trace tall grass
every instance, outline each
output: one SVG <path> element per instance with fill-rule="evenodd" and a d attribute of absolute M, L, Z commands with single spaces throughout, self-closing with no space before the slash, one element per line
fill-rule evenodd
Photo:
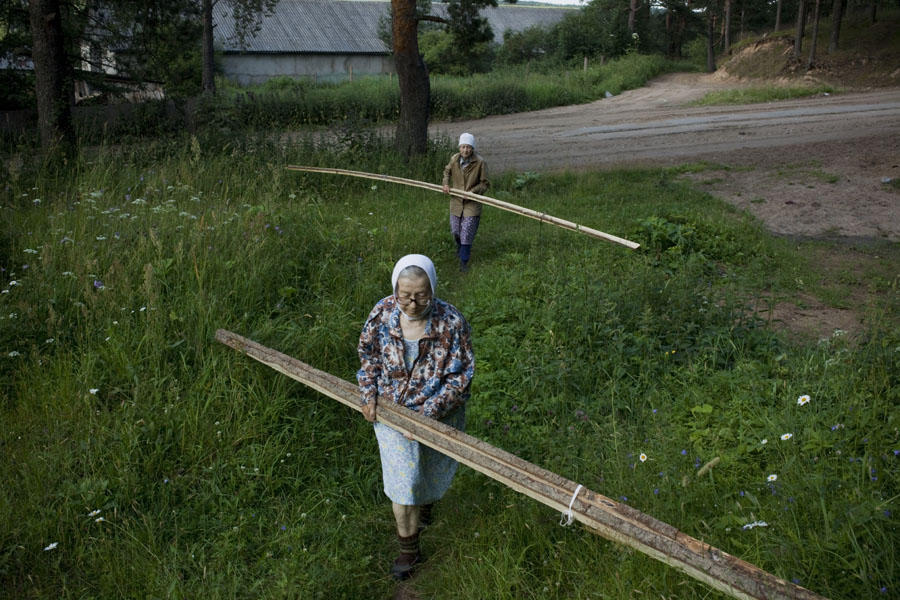
<path fill-rule="evenodd" d="M 223 85 L 218 96 L 183 102 L 165 101 L 91 108 L 76 111 L 77 138 L 88 144 L 133 142 L 180 134 L 187 129 L 198 133 L 235 134 L 239 132 L 293 129 L 343 124 L 353 129 L 363 126 L 395 122 L 399 115 L 399 88 L 395 77 L 362 77 L 351 82 L 315 84 L 305 79 L 277 78 L 263 85 L 246 88 Z M 602 65 L 593 65 L 587 70 L 558 70 L 530 72 L 524 67 L 465 77 L 435 75 L 431 77 L 431 117 L 439 121 L 519 112 L 590 101 L 640 86 L 650 79 L 666 72 L 691 69 L 690 65 L 668 61 L 661 56 L 633 54 Z M 9 148 L 22 147 L 23 151 L 36 143 L 36 132 L 15 135 L 5 130 L 3 143 Z"/>
<path fill-rule="evenodd" d="M 593 65 L 587 70 L 528 71 L 522 67 L 463 77 L 440 75 L 431 76 L 431 114 L 433 119 L 448 120 L 520 112 L 594 100 L 603 97 L 606 92 L 614 94 L 641 86 L 648 80 L 663 73 L 686 68 L 684 64 L 671 62 L 658 55 L 632 54 L 602 65 Z M 279 79 L 251 89 L 231 88 L 219 98 L 206 105 L 202 113 L 210 123 L 233 128 L 250 127 L 296 127 L 326 124 L 349 120 L 380 122 L 395 120 L 399 114 L 399 89 L 395 79 L 370 77 L 337 84 L 314 85 L 307 80 Z"/>
<path fill-rule="evenodd" d="M 0 235 L 0 411 L 0 587 L 11 597 L 211 597 L 328 598 L 387 597 L 394 586 L 385 573 L 395 550 L 391 510 L 382 493 L 375 440 L 362 417 L 213 342 L 215 328 L 229 328 L 347 379 L 355 376 L 357 334 L 372 303 L 389 292 L 390 269 L 399 255 L 416 251 L 436 258 L 440 296 L 457 305 L 472 323 L 478 368 L 468 413 L 470 433 L 673 524 L 686 532 L 833 599 L 897 594 L 898 394 L 897 274 L 886 268 L 862 338 L 793 342 L 765 327 L 745 306 L 756 295 L 789 295 L 817 273 L 813 247 L 771 239 L 754 221 L 680 182 L 670 170 L 498 178 L 492 194 L 640 241 L 646 249 L 638 253 L 487 208 L 468 275 L 456 271 L 443 198 L 408 188 L 285 172 L 285 163 L 337 164 L 434 180 L 451 148 L 439 148 L 407 167 L 376 140 L 351 138 L 339 152 L 236 138 L 196 140 L 103 150 L 58 172 L 22 170 L 4 186 Z M 709 598 L 710 590 L 661 564 L 578 528 L 559 528 L 558 515 L 469 469 L 463 468 L 422 541 L 429 561 L 412 584 L 422 598 L 487 598 L 654 597 Z M 700 478 L 697 470 L 716 455 L 723 461 Z M 895 257 L 895 246 L 871 251 Z"/>

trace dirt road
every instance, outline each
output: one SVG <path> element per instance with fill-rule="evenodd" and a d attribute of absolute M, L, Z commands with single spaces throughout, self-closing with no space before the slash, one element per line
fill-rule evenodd
<path fill-rule="evenodd" d="M 495 170 L 540 171 L 644 165 L 655 166 L 708 161 L 727 168 L 707 170 L 696 176 L 708 191 L 760 217 L 774 233 L 794 236 L 840 238 L 855 240 L 900 240 L 900 193 L 882 179 L 900 179 L 900 88 L 737 106 L 685 107 L 709 91 L 743 85 L 714 75 L 676 74 L 656 79 L 649 86 L 592 103 L 470 121 L 433 124 L 431 133 L 454 138 L 463 130 L 474 133 L 490 166 Z"/>

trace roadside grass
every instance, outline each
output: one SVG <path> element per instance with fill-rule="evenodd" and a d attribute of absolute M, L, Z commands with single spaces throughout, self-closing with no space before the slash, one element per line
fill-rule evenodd
<path fill-rule="evenodd" d="M 528 70 L 525 66 L 504 68 L 488 73 L 465 76 L 431 75 L 431 114 L 434 119 L 449 120 L 528 111 L 562 105 L 587 102 L 601 98 L 608 92 L 615 94 L 644 85 L 649 79 L 668 72 L 694 69 L 689 63 L 666 60 L 662 55 L 630 54 L 603 64 L 592 64 L 587 70 L 560 68 L 548 70 Z M 308 80 L 280 77 L 259 85 L 243 87 L 224 82 L 223 93 L 209 104 L 205 113 L 214 122 L 226 122 L 236 127 L 294 127 L 329 124 L 350 119 L 377 122 L 393 121 L 399 116 L 399 93 L 397 80 L 386 77 L 366 77 L 347 82 L 315 85 Z"/>
<path fill-rule="evenodd" d="M 81 111 L 76 118 L 77 137 L 85 144 L 137 143 L 167 136 L 178 138 L 187 130 L 201 135 L 243 135 L 247 132 L 347 127 L 353 130 L 396 122 L 399 115 L 399 88 L 395 77 L 362 77 L 348 82 L 315 84 L 307 80 L 281 77 L 257 86 L 241 87 L 222 81 L 217 96 L 184 102 L 168 101 L 150 102 L 118 109 L 116 118 L 110 118 L 110 111 Z M 521 67 L 463 77 L 436 75 L 431 77 L 431 119 L 451 120 L 528 111 L 563 105 L 588 102 L 642 86 L 650 79 L 668 72 L 695 70 L 689 63 L 668 60 L 659 55 L 632 54 L 603 64 L 592 64 L 588 70 L 560 68 L 541 72 Z M 21 134 L 3 133 L 4 147 L 25 149 L 36 144 L 36 130 Z"/>
<path fill-rule="evenodd" d="M 765 86 L 724 90 L 709 92 L 702 98 L 691 103 L 692 106 L 702 106 L 759 103 L 822 95 L 829 95 L 841 92 L 830 85 L 804 86 L 786 86 L 772 85 Z"/>
<path fill-rule="evenodd" d="M 811 344 L 792 341 L 766 328 L 746 307 L 759 293 L 790 296 L 818 277 L 820 245 L 773 239 L 753 219 L 677 179 L 678 169 L 557 174 L 507 174 L 496 178 L 492 195 L 641 242 L 639 253 L 487 208 L 468 275 L 456 270 L 444 199 L 420 190 L 283 170 L 289 163 L 326 164 L 435 180 L 452 148 L 439 147 L 407 166 L 376 139 L 352 137 L 339 151 L 232 136 L 103 149 L 58 171 L 23 169 L 0 191 L 0 448 L 0 586 L 13 597 L 204 597 L 325 598 L 388 597 L 394 587 L 386 573 L 396 548 L 391 510 L 381 491 L 380 468 L 370 426 L 349 410 L 214 342 L 215 329 L 228 328 L 352 381 L 358 332 L 372 304 L 387 293 L 391 266 L 403 253 L 425 252 L 437 262 L 439 295 L 459 307 L 472 324 L 478 365 L 467 419 L 469 433 L 675 526 L 688 534 L 833 599 L 897 594 L 898 403 L 900 335 L 896 245 L 872 249 L 886 259 L 865 276 L 880 277 L 877 298 L 866 315 L 866 336 L 852 344 L 840 333 Z M 464 467 L 422 538 L 428 561 L 412 585 L 422 598 L 488 598 L 653 597 L 721 598 L 687 576 L 578 527 L 560 528 L 558 514 Z M 849 274 L 833 284 L 849 289 L 859 281 Z M 714 456 L 722 461 L 702 476 L 697 473 Z"/>

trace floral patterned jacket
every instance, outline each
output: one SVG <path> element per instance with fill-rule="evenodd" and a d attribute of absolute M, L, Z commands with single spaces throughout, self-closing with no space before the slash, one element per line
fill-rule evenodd
<path fill-rule="evenodd" d="M 433 308 L 423 336 L 419 341 L 419 355 L 408 373 L 404 363 L 404 346 L 400 320 L 400 312 L 393 296 L 388 296 L 377 303 L 369 315 L 361 333 L 358 349 L 361 365 L 357 377 L 364 405 L 372 401 L 397 403 L 432 418 L 439 419 L 447 415 L 467 401 L 475 364 L 468 323 L 455 307 L 437 298 L 433 299 Z"/>

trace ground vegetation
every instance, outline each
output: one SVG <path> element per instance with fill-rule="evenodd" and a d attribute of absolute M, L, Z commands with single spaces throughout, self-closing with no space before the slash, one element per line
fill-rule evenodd
<path fill-rule="evenodd" d="M 395 591 L 386 571 L 393 552 L 391 511 L 380 490 L 377 450 L 370 426 L 357 414 L 212 341 L 217 327 L 231 329 L 351 381 L 357 368 L 356 339 L 370 306 L 386 293 L 392 262 L 405 252 L 420 251 L 435 257 L 441 281 L 437 294 L 458 306 L 472 324 L 478 365 L 468 416 L 469 432 L 830 598 L 889 597 L 897 593 L 898 403 L 900 334 L 896 244 L 859 248 L 869 270 L 862 279 L 824 276 L 821 243 L 773 238 L 755 221 L 682 180 L 692 167 L 570 174 L 510 173 L 494 178 L 493 195 L 639 241 L 638 253 L 506 213 L 486 214 L 470 273 L 457 273 L 442 198 L 419 190 L 286 172 L 286 163 L 335 165 L 433 180 L 453 145 L 435 145 L 419 161 L 408 163 L 385 142 L 354 129 L 330 144 L 311 138 L 288 144 L 265 136 L 219 135 L 97 148 L 58 172 L 24 161 L 0 191 L 0 443 L 0 586 L 13 596 L 384 597 Z M 575 527 L 559 527 L 559 515 L 465 468 L 422 539 L 429 561 L 405 593 L 431 597 L 550 598 L 647 596 L 710 598 L 710 590 L 657 562 Z M 802 296 L 830 303 L 863 290 L 862 330 L 795 339 L 761 316 L 756 307 Z"/>

